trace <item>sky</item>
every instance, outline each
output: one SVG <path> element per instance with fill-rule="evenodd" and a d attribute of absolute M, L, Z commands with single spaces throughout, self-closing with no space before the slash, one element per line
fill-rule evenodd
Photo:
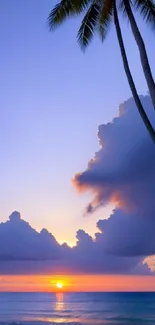
<path fill-rule="evenodd" d="M 80 18 L 66 22 L 63 27 L 50 34 L 47 24 L 48 14 L 55 2 L 48 0 L 44 2 L 39 0 L 27 1 L 16 0 L 12 1 L 7 0 L 0 3 L 0 35 L 2 44 L 1 49 L 1 73 L 0 77 L 1 93 L 0 103 L 1 107 L 0 145 L 1 149 L 1 165 L 0 174 L 2 186 L 0 192 L 0 221 L 5 221 L 13 210 L 17 210 L 38 230 L 44 227 L 49 229 L 60 242 L 66 241 L 72 245 L 75 241 L 76 230 L 81 227 L 93 235 L 97 220 L 104 215 L 109 215 L 111 207 L 106 208 L 89 218 L 83 218 L 83 212 L 85 204 L 88 200 L 89 194 L 79 196 L 72 186 L 71 179 L 75 173 L 84 169 L 87 165 L 88 161 L 98 149 L 97 133 L 98 125 L 110 120 L 116 115 L 119 104 L 131 96 L 123 69 L 114 29 L 111 29 L 104 44 L 102 45 L 97 36 L 84 55 L 77 44 L 76 35 L 80 22 Z M 122 19 L 124 35 L 130 62 L 138 89 L 141 94 L 147 94 L 147 88 L 141 70 L 138 54 L 127 23 Z M 153 33 L 141 23 L 143 33 L 151 62 L 154 62 Z"/>
<path fill-rule="evenodd" d="M 53 33 L 48 32 L 47 17 L 54 3 L 48 0 L 46 2 L 35 0 L 31 1 L 7 0 L 0 3 L 1 70 L 0 79 L 1 92 L 0 103 L 1 107 L 0 132 L 1 162 L 0 176 L 1 180 L 0 197 L 0 228 L 2 245 L 6 239 L 5 250 L 0 250 L 0 259 L 5 261 L 12 257 L 12 273 L 23 272 L 23 266 L 17 268 L 17 262 L 38 260 L 37 251 L 40 246 L 41 254 L 47 253 L 47 259 L 52 258 L 50 248 L 57 255 L 63 255 L 61 269 L 69 273 L 89 274 L 91 283 L 91 274 L 121 274 L 132 277 L 152 275 L 147 263 L 143 264 L 144 259 L 155 254 L 155 248 L 153 226 L 154 201 L 152 195 L 154 187 L 154 155 L 152 146 L 135 108 L 130 91 L 123 69 L 114 29 L 112 27 L 103 45 L 97 36 L 85 54 L 81 52 L 76 39 L 80 18 L 69 21 Z M 150 99 L 147 95 L 147 87 L 141 69 L 138 53 L 128 23 L 121 18 L 123 33 L 130 63 L 139 94 L 145 95 L 142 100 L 152 118 Z M 153 33 L 137 17 L 145 40 L 153 73 L 155 73 L 153 44 Z M 0 274 L 6 273 L 6 284 L 11 275 L 7 274 L 10 267 L 6 262 L 5 267 L 1 265 Z M 28 249 L 29 242 L 22 242 L 25 232 L 35 245 Z M 48 272 L 51 266 L 44 263 L 44 269 L 40 264 L 41 274 Z M 16 241 L 12 244 L 10 239 L 19 236 L 20 250 Z M 60 266 L 53 264 L 55 272 L 60 274 Z M 151 160 L 141 159 L 144 151 Z M 64 241 L 75 248 L 61 246 Z M 88 251 L 94 252 L 93 259 L 89 254 L 85 260 Z M 75 261 L 79 261 L 82 266 L 79 270 Z M 14 215 L 7 221 L 13 211 L 20 211 Z M 36 268 L 36 264 L 32 268 L 32 276 Z M 145 175 L 146 170 L 150 171 Z M 32 255 L 27 255 L 31 251 Z"/>
<path fill-rule="evenodd" d="M 58 276 L 35 276 L 37 275 L 26 276 L 20 275 L 22 276 L 9 276 L 11 277 L 3 276 L 0 279 L 0 292 L 35 292 L 54 292 L 58 293 L 73 292 L 88 292 L 109 291 L 113 292 L 122 291 L 122 292 L 127 291 L 155 291 L 155 281 L 149 276 L 124 276 L 92 275 L 74 275 L 68 276 L 64 275 Z M 56 286 L 56 284 L 61 282 L 64 286 L 61 292 Z"/>

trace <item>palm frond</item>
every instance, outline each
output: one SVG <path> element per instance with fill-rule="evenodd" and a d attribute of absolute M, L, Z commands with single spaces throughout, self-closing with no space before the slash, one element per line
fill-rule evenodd
<path fill-rule="evenodd" d="M 150 23 L 155 29 L 155 1 L 153 0 L 134 0 L 133 4 L 136 9 L 140 11 L 140 13 L 143 17 L 144 20 L 148 23 Z"/>
<path fill-rule="evenodd" d="M 90 2 L 90 0 L 61 0 L 61 2 L 57 4 L 56 5 L 51 11 L 48 17 L 48 24 L 51 30 L 53 29 L 64 22 L 67 18 L 71 16 L 80 14 L 82 11 L 86 9 Z"/>
<path fill-rule="evenodd" d="M 103 3 L 103 4 L 100 10 L 99 25 L 99 31 L 101 38 L 102 42 L 105 38 L 107 33 L 108 26 L 109 28 L 109 23 L 111 22 L 112 14 L 112 10 L 113 6 L 112 4 L 112 0 L 104 0 Z"/>
<path fill-rule="evenodd" d="M 83 50 L 86 48 L 92 39 L 97 26 L 100 13 L 100 4 L 95 0 L 94 1 L 89 8 L 87 12 L 82 21 L 81 26 L 78 32 L 77 38 L 80 45 Z"/>

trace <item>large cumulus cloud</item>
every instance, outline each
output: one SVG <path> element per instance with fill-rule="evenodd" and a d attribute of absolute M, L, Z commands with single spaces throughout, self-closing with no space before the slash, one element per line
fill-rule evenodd
<path fill-rule="evenodd" d="M 106 204 L 112 201 L 118 206 L 124 207 L 128 209 L 132 208 L 144 211 L 152 209 L 154 198 L 155 181 L 153 181 L 155 176 L 155 154 L 154 145 L 149 137 L 141 119 L 137 112 L 133 99 L 131 99 L 120 106 L 119 112 L 119 116 L 113 119 L 113 121 L 107 124 L 99 126 L 98 134 L 99 142 L 101 147 L 99 151 L 95 153 L 95 157 L 89 162 L 88 167 L 84 172 L 75 175 L 74 182 L 79 191 L 91 190 L 94 194 L 94 200 L 87 206 L 88 212 L 94 211 L 98 206 Z M 142 97 L 142 101 L 149 112 L 153 111 L 149 97 Z M 142 207 L 142 198 L 146 198 L 145 199 Z M 155 118 L 151 113 L 152 120 Z"/>
<path fill-rule="evenodd" d="M 114 118 L 112 122 L 99 126 L 98 136 L 100 145 L 100 149 L 89 163 L 87 168 L 84 172 L 76 174 L 73 180 L 74 184 L 79 191 L 91 191 L 95 197 L 93 199 L 86 208 L 86 212 L 90 213 L 102 206 L 111 202 L 115 203 L 116 209 L 111 217 L 107 220 L 100 221 L 98 225 L 102 230 L 102 234 L 97 235 L 97 241 L 102 242 L 102 246 L 105 251 L 110 254 L 120 256 L 143 256 L 150 255 L 155 253 L 155 146 L 149 136 L 138 113 L 133 99 L 130 99 L 120 106 L 118 117 Z M 141 97 L 143 104 L 147 111 L 152 122 L 155 126 L 155 117 L 149 96 Z"/>

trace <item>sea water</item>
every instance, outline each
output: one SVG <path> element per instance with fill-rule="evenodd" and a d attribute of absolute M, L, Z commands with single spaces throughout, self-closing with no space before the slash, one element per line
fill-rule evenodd
<path fill-rule="evenodd" d="M 0 293 L 0 324 L 25 325 L 61 324 L 76 325 L 92 324 L 97 325 L 97 324 L 104 325 L 148 325 L 155 324 L 155 293 L 56 293 Z"/>

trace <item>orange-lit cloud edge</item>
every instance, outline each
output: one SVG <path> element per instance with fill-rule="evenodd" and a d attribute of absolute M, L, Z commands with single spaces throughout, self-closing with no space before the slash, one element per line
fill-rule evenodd
<path fill-rule="evenodd" d="M 102 291 L 108 292 L 135 291 L 155 291 L 155 276 L 133 275 L 89 275 L 86 274 L 82 275 L 24 275 L 0 275 L 0 292 L 64 292 L 98 292 Z M 62 283 L 62 288 L 57 288 L 57 283 Z"/>

